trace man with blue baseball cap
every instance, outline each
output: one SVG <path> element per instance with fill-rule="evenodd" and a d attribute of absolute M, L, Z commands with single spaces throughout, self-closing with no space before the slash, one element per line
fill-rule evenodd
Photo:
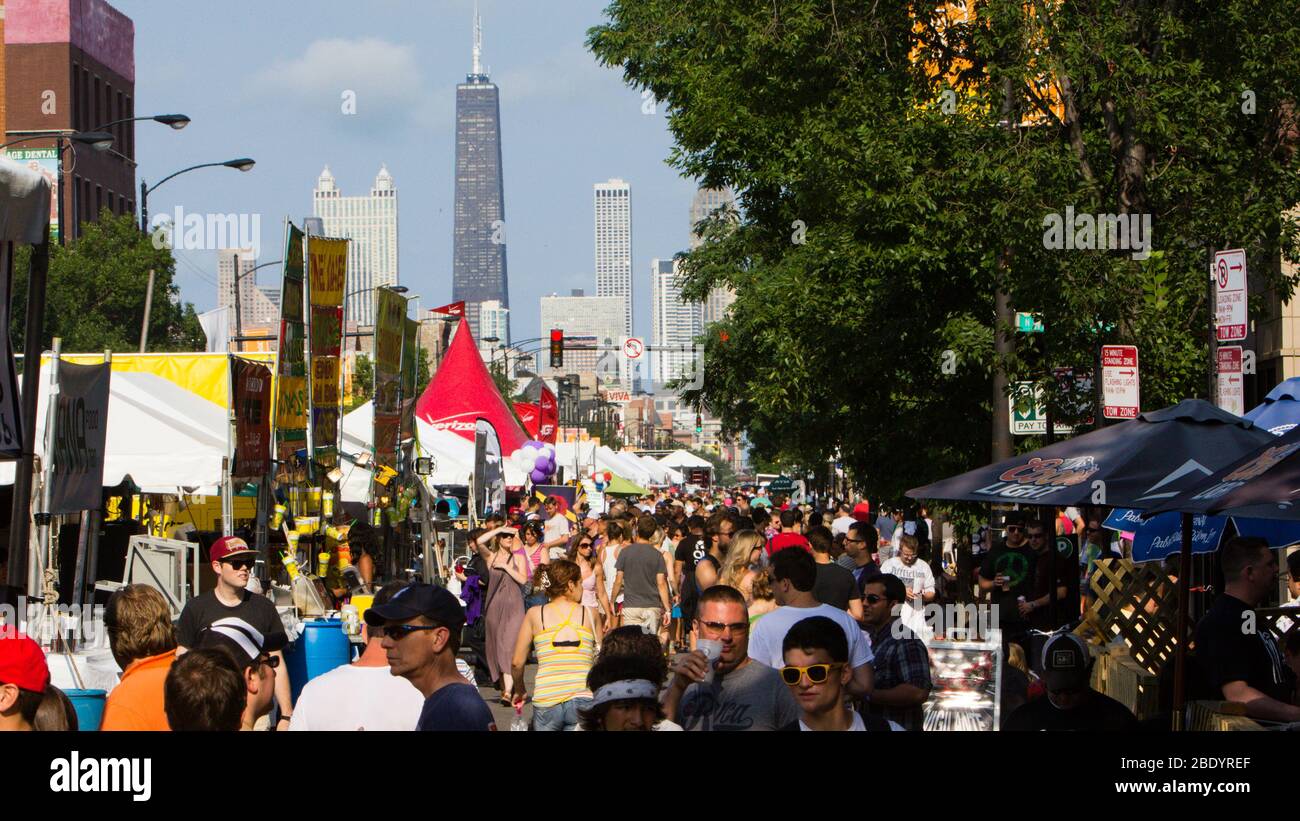
<path fill-rule="evenodd" d="M 364 615 L 369 627 L 382 627 L 384 634 L 382 642 L 392 675 L 405 677 L 422 693 L 425 701 L 416 729 L 426 731 L 490 731 L 496 729 L 492 714 L 475 687 L 466 683 L 455 663 L 465 619 L 464 610 L 448 590 L 426 584 L 409 585 L 399 592 L 387 603 L 369 608 Z"/>

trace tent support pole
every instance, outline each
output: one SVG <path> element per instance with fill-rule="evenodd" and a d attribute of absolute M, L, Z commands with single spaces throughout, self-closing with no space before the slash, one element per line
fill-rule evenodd
<path fill-rule="evenodd" d="M 1189 608 L 1192 533 L 1193 515 L 1186 511 L 1182 515 L 1180 563 L 1178 583 L 1177 642 L 1175 648 L 1175 671 L 1172 725 L 1174 731 L 1181 731 L 1185 729 L 1186 680 L 1186 662 Z"/>
<path fill-rule="evenodd" d="M 32 490 L 35 459 L 36 420 L 45 308 L 49 255 L 49 241 L 48 236 L 31 250 L 24 337 L 24 366 L 21 391 L 22 437 L 22 457 L 17 466 L 14 480 L 9 541 L 8 584 L 34 596 L 39 588 L 28 587 L 32 501 Z M 3 253 L 12 253 L 12 249 L 6 249 Z"/>

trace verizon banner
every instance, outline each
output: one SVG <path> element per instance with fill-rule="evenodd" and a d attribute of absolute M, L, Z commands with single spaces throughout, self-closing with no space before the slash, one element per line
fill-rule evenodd
<path fill-rule="evenodd" d="M 534 439 L 554 444 L 557 440 L 558 426 L 558 403 L 556 397 L 547 387 L 543 386 L 539 400 L 540 418 L 540 424 L 537 431 L 533 435 Z"/>
<path fill-rule="evenodd" d="M 531 403 L 517 402 L 513 404 L 513 408 L 529 437 L 535 440 L 540 439 L 539 430 L 541 415 L 539 406 Z"/>
<path fill-rule="evenodd" d="M 9 314 L 13 244 L 0 241 L 0 459 L 20 459 L 22 448 L 22 424 L 18 394 L 18 385 L 9 331 Z"/>
<path fill-rule="evenodd" d="M 241 479 L 261 477 L 269 472 L 271 443 L 270 428 L 271 386 L 271 370 L 263 364 L 232 356 L 231 363 L 231 375 L 236 416 L 235 449 L 232 477 Z"/>
<path fill-rule="evenodd" d="M 50 514 L 60 514 L 99 509 L 101 505 L 111 364 L 80 365 L 61 360 L 57 363 L 59 392 L 55 396 L 55 437 L 47 449 L 51 459 Z"/>

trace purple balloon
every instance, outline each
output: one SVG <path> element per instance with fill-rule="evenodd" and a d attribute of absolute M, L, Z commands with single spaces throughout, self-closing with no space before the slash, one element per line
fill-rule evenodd
<path fill-rule="evenodd" d="M 539 483 L 544 481 L 548 478 L 548 474 L 537 468 L 536 468 L 531 471 L 530 476 L 531 480 L 535 483 Z"/>

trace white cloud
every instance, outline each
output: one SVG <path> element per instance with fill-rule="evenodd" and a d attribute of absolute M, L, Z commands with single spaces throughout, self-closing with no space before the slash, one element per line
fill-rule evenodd
<path fill-rule="evenodd" d="M 342 113 L 345 92 L 354 92 L 357 116 L 377 115 L 384 116 L 410 114 L 424 104 L 421 79 L 413 48 L 376 38 L 350 40 L 337 38 L 314 41 L 301 56 L 289 60 L 280 59 L 255 74 L 250 81 L 252 92 L 260 96 L 277 96 L 282 104 L 316 107 L 330 106 L 333 112 Z"/>
<path fill-rule="evenodd" d="M 551 55 L 539 63 L 506 71 L 492 79 L 500 86 L 503 102 L 517 102 L 536 99 L 553 101 L 570 100 L 590 96 L 594 87 L 603 82 L 621 83 L 620 73 L 601 67 L 593 56 L 579 43 Z"/>

